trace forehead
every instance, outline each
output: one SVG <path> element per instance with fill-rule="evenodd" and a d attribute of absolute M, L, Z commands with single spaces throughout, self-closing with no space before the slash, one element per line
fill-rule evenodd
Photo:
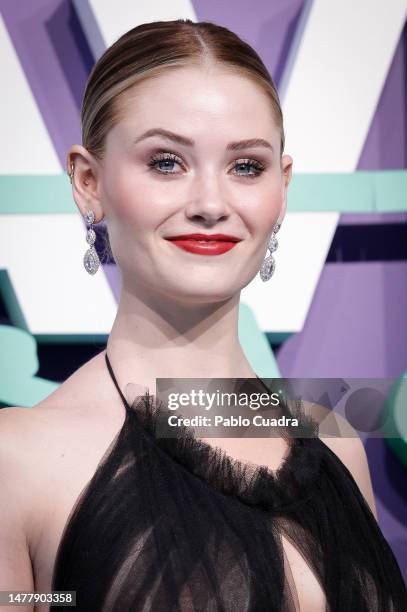
<path fill-rule="evenodd" d="M 147 79 L 124 92 L 115 103 L 119 120 L 112 130 L 112 136 L 126 139 L 132 131 L 132 136 L 145 130 L 159 125 L 171 130 L 187 134 L 198 139 L 200 134 L 213 137 L 220 133 L 232 132 L 233 136 L 250 137 L 268 137 L 277 145 L 279 141 L 279 132 L 274 120 L 270 98 L 260 86 L 244 75 L 220 69 L 209 69 L 202 67 L 168 69 L 165 73 Z"/>

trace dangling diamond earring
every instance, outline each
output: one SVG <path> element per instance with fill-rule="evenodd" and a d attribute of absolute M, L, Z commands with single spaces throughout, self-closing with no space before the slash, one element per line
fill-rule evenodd
<path fill-rule="evenodd" d="M 275 235 L 279 230 L 282 224 L 276 224 L 274 228 L 267 246 L 267 248 L 270 252 L 270 255 L 265 258 L 261 266 L 260 271 L 260 276 L 263 282 L 269 280 L 273 274 L 275 269 L 275 261 L 272 254 L 278 247 L 278 242 L 276 238 L 275 239 Z"/>
<path fill-rule="evenodd" d="M 92 226 L 94 222 L 95 218 L 94 212 L 92 210 L 88 210 L 84 216 L 85 220 L 89 227 L 88 227 L 86 235 L 86 240 L 90 247 L 85 253 L 83 262 L 85 269 L 89 274 L 94 275 L 97 271 L 100 264 L 100 260 L 94 245 L 96 240 L 96 234 Z"/>

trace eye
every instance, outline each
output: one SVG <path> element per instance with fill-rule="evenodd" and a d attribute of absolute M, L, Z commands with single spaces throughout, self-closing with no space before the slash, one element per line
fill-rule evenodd
<path fill-rule="evenodd" d="M 258 161 L 253 159 L 244 159 L 240 160 L 236 160 L 234 168 L 251 168 L 255 171 L 249 174 L 245 172 L 242 174 L 237 174 L 239 176 L 243 176 L 249 178 L 254 178 L 258 176 L 265 170 L 265 166 Z M 232 174 L 236 174 L 235 172 Z"/>
<path fill-rule="evenodd" d="M 158 173 L 163 174 L 176 174 L 170 170 L 172 169 L 174 163 L 179 163 L 177 164 L 182 165 L 182 160 L 176 155 L 172 153 L 166 152 L 161 152 L 152 156 L 148 164 L 150 168 Z"/>
<path fill-rule="evenodd" d="M 150 169 L 162 175 L 171 174 L 178 174 L 172 170 L 175 163 L 183 167 L 183 162 L 177 154 L 162 151 L 153 155 L 148 162 Z M 247 158 L 249 159 L 240 159 L 235 162 L 234 170 L 237 168 L 249 170 L 251 172 L 232 172 L 237 176 L 241 176 L 247 178 L 255 178 L 261 174 L 265 170 L 265 166 L 257 160 Z"/>

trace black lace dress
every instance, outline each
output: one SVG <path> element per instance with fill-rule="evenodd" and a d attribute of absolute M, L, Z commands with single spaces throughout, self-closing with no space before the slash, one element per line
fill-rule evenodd
<path fill-rule="evenodd" d="M 299 612 L 298 597 L 282 544 L 282 534 L 299 550 L 321 585 L 326 598 L 326 612 L 407 612 L 407 592 L 397 561 L 351 474 L 337 456 L 317 437 L 291 437 L 289 451 L 277 472 L 261 466 L 232 459 L 223 451 L 196 438 L 192 428 L 179 427 L 177 437 L 158 437 L 156 429 L 159 410 L 150 395 L 141 396 L 130 406 L 122 393 L 106 355 L 107 366 L 126 408 L 126 417 L 121 429 L 105 453 L 92 478 L 83 490 L 69 516 L 58 550 L 53 573 L 52 590 L 76 590 L 76 610 L 85 612 Z M 50 610 L 74 609 L 51 605 Z"/>

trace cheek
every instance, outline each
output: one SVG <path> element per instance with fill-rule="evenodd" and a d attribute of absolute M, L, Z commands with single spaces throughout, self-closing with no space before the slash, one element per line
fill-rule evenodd
<path fill-rule="evenodd" d="M 240 209 L 240 213 L 246 224 L 249 228 L 253 236 L 266 237 L 271 231 L 278 217 L 282 203 L 281 191 L 279 183 L 276 179 L 270 184 L 262 186 L 256 193 L 251 195 L 249 200 L 246 204 L 242 199 L 242 205 Z"/>
<path fill-rule="evenodd" d="M 111 222 L 119 227 L 124 231 L 129 227 L 147 230 L 152 229 L 159 224 L 161 218 L 164 213 L 164 209 L 160 202 L 159 194 L 152 190 L 148 180 L 137 174 L 134 169 L 123 164 L 112 169 L 106 177 L 103 191 L 105 203 Z"/>

